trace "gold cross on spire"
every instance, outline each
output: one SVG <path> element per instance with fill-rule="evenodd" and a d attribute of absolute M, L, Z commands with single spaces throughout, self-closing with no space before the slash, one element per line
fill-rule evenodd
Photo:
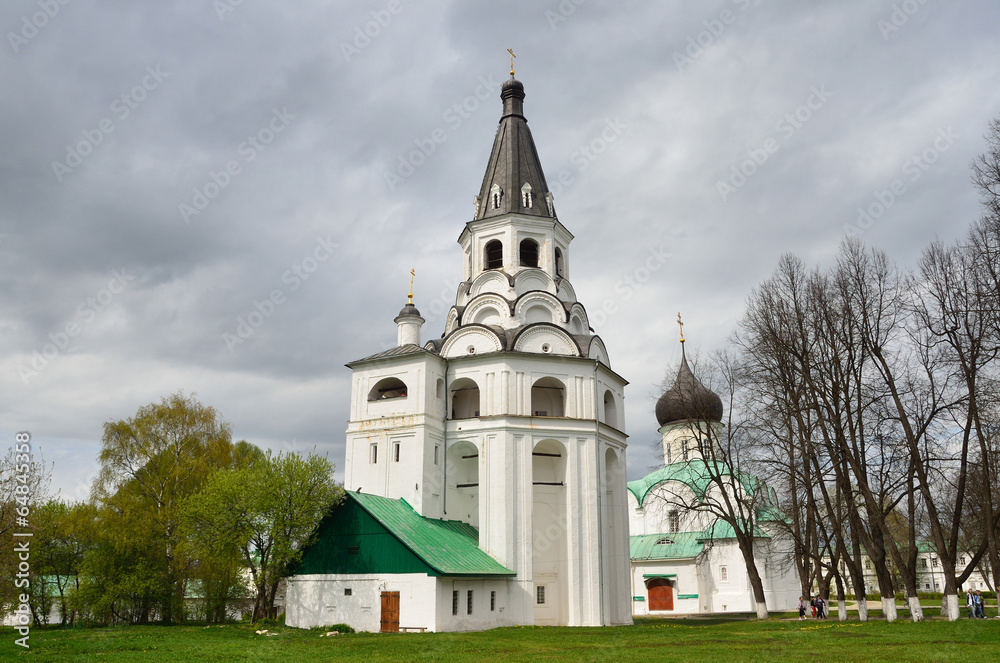
<path fill-rule="evenodd" d="M 413 302 L 413 283 L 415 275 L 415 269 L 411 269 L 411 275 L 410 288 L 408 296 L 408 300 L 407 304 L 412 306 Z"/>
<path fill-rule="evenodd" d="M 679 311 L 677 317 L 677 322 L 680 328 L 680 342 L 683 344 L 685 341 L 683 332 L 683 328 L 684 324 L 682 321 L 681 313 Z"/>
<path fill-rule="evenodd" d="M 510 54 L 511 62 L 510 67 L 511 65 L 510 75 L 513 77 L 515 74 L 514 69 L 514 65 L 513 61 L 516 56 L 513 51 L 513 50 L 509 48 L 507 49 Z"/>

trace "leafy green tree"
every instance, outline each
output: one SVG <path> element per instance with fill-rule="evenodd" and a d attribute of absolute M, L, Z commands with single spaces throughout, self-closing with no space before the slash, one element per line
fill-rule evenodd
<path fill-rule="evenodd" d="M 72 619 L 71 596 L 79 588 L 79 579 L 83 560 L 92 542 L 95 511 L 92 506 L 81 503 L 70 505 L 58 500 L 50 500 L 38 506 L 33 512 L 35 548 L 32 559 L 36 580 L 32 585 L 33 609 L 36 618 L 44 622 L 50 613 L 53 602 L 59 607 L 60 621 L 64 625 Z"/>
<path fill-rule="evenodd" d="M 313 454 L 303 457 L 295 453 L 273 455 L 269 452 L 246 467 L 235 471 L 215 473 L 209 480 L 204 490 L 190 498 L 185 506 L 185 524 L 193 545 L 202 559 L 231 560 L 235 555 L 249 572 L 255 593 L 252 620 L 275 616 L 274 601 L 279 584 L 289 566 L 297 560 L 323 515 L 343 496 L 342 488 L 333 482 L 333 466 L 326 458 Z"/>
<path fill-rule="evenodd" d="M 215 410 L 180 392 L 140 408 L 133 418 L 105 423 L 100 458 L 101 469 L 92 493 L 101 510 L 103 539 L 88 566 L 93 583 L 85 593 L 95 610 L 117 620 L 145 622 L 154 617 L 167 624 L 182 620 L 186 580 L 193 574 L 195 559 L 186 551 L 179 528 L 180 506 L 187 497 L 200 489 L 213 471 L 234 467 L 248 446 L 231 443 L 231 428 Z"/>

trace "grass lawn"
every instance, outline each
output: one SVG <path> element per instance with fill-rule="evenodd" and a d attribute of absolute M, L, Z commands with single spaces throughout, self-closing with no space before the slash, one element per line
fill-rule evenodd
<path fill-rule="evenodd" d="M 16 633 L 10 628 L 1 629 L 0 660 L 77 661 L 342 661 L 492 661 L 612 661 L 620 663 L 643 661 L 685 661 L 734 663 L 740 661 L 795 661 L 810 658 L 826 661 L 1000 661 L 1000 619 L 962 620 L 950 623 L 935 618 L 918 624 L 901 620 L 891 624 L 885 622 L 769 620 L 765 622 L 727 619 L 640 619 L 634 626 L 602 628 L 519 627 L 460 634 L 356 634 L 320 638 L 320 632 L 272 627 L 279 634 L 272 637 L 257 635 L 248 626 L 146 626 L 76 630 L 32 629 L 29 652 L 13 644 Z"/>

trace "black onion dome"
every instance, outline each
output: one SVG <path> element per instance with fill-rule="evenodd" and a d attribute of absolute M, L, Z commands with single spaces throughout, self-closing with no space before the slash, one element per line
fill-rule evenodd
<path fill-rule="evenodd" d="M 663 394 L 657 402 L 655 409 L 656 418 L 661 427 L 667 424 L 687 420 L 721 422 L 723 415 L 723 406 L 721 398 L 702 384 L 691 371 L 683 354 L 682 362 L 673 386 Z"/>

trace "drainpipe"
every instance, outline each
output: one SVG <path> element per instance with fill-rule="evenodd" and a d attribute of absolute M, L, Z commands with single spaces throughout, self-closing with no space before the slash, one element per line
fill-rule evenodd
<path fill-rule="evenodd" d="M 447 515 L 447 471 L 448 467 L 447 462 L 447 423 L 449 419 L 449 412 L 450 396 L 448 382 L 448 371 L 450 363 L 445 358 L 444 389 L 443 393 L 444 399 L 444 420 L 442 444 L 443 448 L 443 461 L 444 465 L 443 478 L 443 496 L 442 509 L 443 515 Z"/>
<path fill-rule="evenodd" d="M 602 503 L 602 494 L 600 475 L 597 482 L 598 487 L 597 496 L 598 536 L 599 564 L 599 578 L 600 598 L 599 602 L 600 610 L 600 625 L 605 625 L 604 612 L 604 572 L 605 546 L 603 526 Z M 598 413 L 598 390 L 597 375 L 599 362 L 595 359 L 593 376 L 594 406 L 595 440 L 595 447 L 597 459 L 596 469 L 600 472 L 601 464 L 600 431 Z M 606 480 L 607 473 L 605 470 L 604 476 Z"/>

